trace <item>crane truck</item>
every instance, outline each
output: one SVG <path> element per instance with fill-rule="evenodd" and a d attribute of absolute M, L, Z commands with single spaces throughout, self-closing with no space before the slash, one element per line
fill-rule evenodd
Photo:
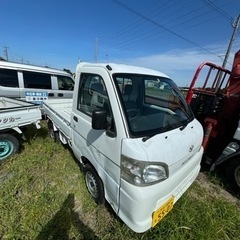
<path fill-rule="evenodd" d="M 186 99 L 196 117 L 203 126 L 204 130 L 203 147 L 204 148 L 203 163 L 206 163 L 210 165 L 210 170 L 212 171 L 218 168 L 224 169 L 226 176 L 233 184 L 234 188 L 240 190 L 240 51 L 235 53 L 231 71 L 222 67 L 209 62 L 202 63 L 197 69 L 191 83 L 187 94 Z"/>

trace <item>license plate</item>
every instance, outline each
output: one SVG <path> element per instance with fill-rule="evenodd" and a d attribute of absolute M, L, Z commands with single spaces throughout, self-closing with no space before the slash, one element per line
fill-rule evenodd
<path fill-rule="evenodd" d="M 174 202 L 174 198 L 173 196 L 158 209 L 153 213 L 152 226 L 153 227 L 166 216 L 168 212 L 170 212 L 173 207 Z"/>

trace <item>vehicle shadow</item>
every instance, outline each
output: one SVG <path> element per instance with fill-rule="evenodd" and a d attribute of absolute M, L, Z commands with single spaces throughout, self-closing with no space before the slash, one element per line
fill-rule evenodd
<path fill-rule="evenodd" d="M 83 223 L 79 218 L 79 217 L 78 213 L 74 212 L 75 201 L 74 200 L 74 194 L 69 194 L 63 203 L 61 208 L 47 224 L 41 231 L 38 235 L 35 240 L 59 239 L 63 240 L 66 240 L 73 239 L 69 237 L 69 231 L 72 227 L 76 229 L 79 234 L 79 239 L 97 240 L 99 239 L 90 228 Z"/>
<path fill-rule="evenodd" d="M 221 180 L 222 186 L 223 188 L 233 196 L 236 198 L 238 198 L 240 201 L 240 188 L 234 183 L 227 178 L 225 172 L 223 171 L 225 170 L 221 168 L 217 170 L 214 173 L 210 173 L 214 176 L 216 176 Z"/>
<path fill-rule="evenodd" d="M 223 167 L 217 169 L 211 172 L 210 170 L 210 166 L 208 165 L 202 164 L 201 168 L 201 172 L 206 174 L 208 177 L 208 181 L 210 181 L 215 184 L 216 184 L 237 199 L 239 199 L 240 201 L 240 191 L 239 187 L 235 186 L 237 185 L 235 184 L 227 178 L 225 172 L 225 168 Z"/>

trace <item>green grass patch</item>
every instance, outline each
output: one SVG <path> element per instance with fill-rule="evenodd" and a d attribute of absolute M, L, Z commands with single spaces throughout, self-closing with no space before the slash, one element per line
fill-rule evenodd
<path fill-rule="evenodd" d="M 180 240 L 190 239 L 235 240 L 239 239 L 240 233 L 240 204 L 229 202 L 223 197 L 217 197 L 197 183 L 192 186 L 176 204 L 173 210 L 154 228 L 142 234 L 134 233 L 115 215 L 109 206 L 97 206 L 90 197 L 85 186 L 83 175 L 80 170 L 70 151 L 59 144 L 55 143 L 48 135 L 46 124 L 44 122 L 40 131 L 32 128 L 26 134 L 29 141 L 24 143 L 24 148 L 20 153 L 0 164 L 0 239 L 73 239 L 145 239 L 149 240 L 153 239 Z"/>

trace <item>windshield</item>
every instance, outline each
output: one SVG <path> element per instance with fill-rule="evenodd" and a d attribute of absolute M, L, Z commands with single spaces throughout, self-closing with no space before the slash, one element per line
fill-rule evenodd
<path fill-rule="evenodd" d="M 182 93 L 171 79 L 164 77 L 146 75 L 132 74 L 122 74 L 114 74 L 113 77 L 120 96 L 127 121 L 130 134 L 134 137 L 149 136 L 183 126 L 184 127 L 194 118 L 191 110 L 187 104 Z"/>

